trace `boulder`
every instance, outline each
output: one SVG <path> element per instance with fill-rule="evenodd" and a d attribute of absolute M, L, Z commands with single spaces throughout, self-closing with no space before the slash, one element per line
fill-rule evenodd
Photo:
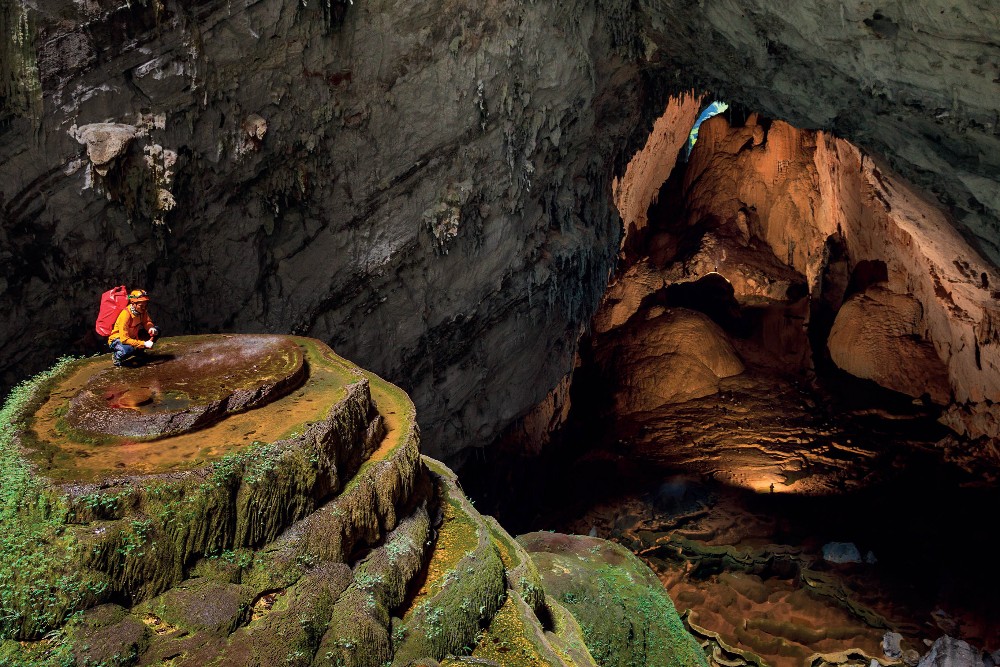
<path fill-rule="evenodd" d="M 598 362 L 614 384 L 616 411 L 620 414 L 653 410 L 665 405 L 682 402 L 717 393 L 720 379 L 743 373 L 744 366 L 721 328 L 704 314 L 682 308 L 668 309 L 654 307 L 641 312 L 621 329 L 614 332 L 601 345 Z"/>
<path fill-rule="evenodd" d="M 824 560 L 834 563 L 860 563 L 862 560 L 860 552 L 855 544 L 848 542 L 831 542 L 822 546 L 822 556 Z"/>
<path fill-rule="evenodd" d="M 982 667 L 984 663 L 982 652 L 964 641 L 945 635 L 936 640 L 928 653 L 923 656 L 918 663 L 918 667 Z"/>
<path fill-rule="evenodd" d="M 883 652 L 886 657 L 895 660 L 901 659 L 903 652 L 901 647 L 902 635 L 896 632 L 887 631 L 883 637 L 882 644 Z"/>
<path fill-rule="evenodd" d="M 840 368 L 855 376 L 873 381 L 884 387 L 918 398 L 926 394 L 937 404 L 948 404 L 951 394 L 947 369 L 932 345 L 922 337 L 922 308 L 919 302 L 910 295 L 896 293 L 876 285 L 848 299 L 838 313 L 829 336 L 828 346 L 832 360 Z"/>
<path fill-rule="evenodd" d="M 527 550 L 538 569 L 544 588 L 580 622 L 587 646 L 597 663 L 605 667 L 623 667 L 635 665 L 698 666 L 707 665 L 706 658 L 692 635 L 687 632 L 663 586 L 652 570 L 628 550 L 612 542 L 596 538 L 537 532 L 520 536 L 516 539 Z"/>

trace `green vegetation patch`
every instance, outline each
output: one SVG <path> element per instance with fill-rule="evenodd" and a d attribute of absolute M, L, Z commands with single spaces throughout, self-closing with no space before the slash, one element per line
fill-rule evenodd
<path fill-rule="evenodd" d="M 545 613 L 545 594 L 539 573 L 533 561 L 527 551 L 508 534 L 493 517 L 489 516 L 482 517 L 489 529 L 491 538 L 503 561 L 508 588 L 517 592 L 524 601 L 536 615 Z"/>
<path fill-rule="evenodd" d="M 583 631 L 575 617 L 563 606 L 550 596 L 546 596 L 546 604 L 553 626 L 552 633 L 556 639 L 552 641 L 553 648 L 567 664 L 576 667 L 598 667 L 587 646 Z"/>
<path fill-rule="evenodd" d="M 547 533 L 532 533 L 518 538 L 537 565 L 545 590 L 579 620 L 588 649 L 597 663 L 605 667 L 644 667 L 648 665 L 707 667 L 706 658 L 692 636 L 686 631 L 666 591 L 653 572 L 639 559 L 619 545 L 595 538 Z"/>
<path fill-rule="evenodd" d="M 66 535 L 67 504 L 64 496 L 54 491 L 39 480 L 30 464 L 22 457 L 18 441 L 18 432 L 46 395 L 54 379 L 78 362 L 64 357 L 51 369 L 15 387 L 0 412 L 0 641 L 6 642 L 14 638 L 37 639 L 72 613 L 89 605 L 104 593 L 108 582 L 99 574 L 80 571 L 75 565 L 72 545 Z M 51 653 L 44 645 L 26 648 L 33 654 Z M 12 653 L 13 647 L 5 647 L 6 654 Z M 24 664 L 31 664 L 26 656 Z"/>
<path fill-rule="evenodd" d="M 426 579 L 400 622 L 393 627 L 394 665 L 405 665 L 414 659 L 430 657 L 439 660 L 449 653 L 466 653 L 471 652 L 480 629 L 488 624 L 504 601 L 506 594 L 503 563 L 480 516 L 458 487 L 456 475 L 440 462 L 424 457 L 424 461 L 432 473 L 437 487 L 444 516 L 426 573 Z"/>

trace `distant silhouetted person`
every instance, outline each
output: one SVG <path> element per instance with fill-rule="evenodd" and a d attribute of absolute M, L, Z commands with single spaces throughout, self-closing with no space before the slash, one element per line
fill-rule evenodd
<path fill-rule="evenodd" d="M 145 290 L 133 290 L 128 297 L 129 304 L 118 316 L 113 330 L 108 339 L 108 344 L 113 354 L 113 362 L 116 367 L 121 367 L 125 361 L 153 347 L 154 341 L 158 335 L 158 331 L 146 311 L 149 298 Z M 140 328 L 145 329 L 151 339 L 144 341 L 138 338 Z"/>

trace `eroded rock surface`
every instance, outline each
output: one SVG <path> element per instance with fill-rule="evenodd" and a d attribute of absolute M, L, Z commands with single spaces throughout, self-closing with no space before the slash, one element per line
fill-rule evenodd
<path fill-rule="evenodd" d="M 307 368 L 304 384 L 294 392 L 225 417 L 195 433 L 163 434 L 151 444 L 165 450 L 181 450 L 185 439 L 196 436 L 203 446 L 196 461 L 182 455 L 125 467 L 60 469 L 53 450 L 74 437 L 38 417 L 47 410 L 64 413 L 74 394 L 108 357 L 64 361 L 49 374 L 24 385 L 1 412 L 0 477 L 6 503 L 0 522 L 0 664 L 227 665 L 354 665 L 360 667 L 425 664 L 467 654 L 505 666 L 597 667 L 591 650 L 607 651 L 558 600 L 549 597 L 530 556 L 493 520 L 480 515 L 461 491 L 456 476 L 440 462 L 420 456 L 414 406 L 401 390 L 343 360 L 319 341 L 304 338 L 218 336 L 163 342 L 174 358 L 162 360 L 158 373 L 180 379 L 200 355 L 217 380 L 244 352 L 257 351 L 259 375 L 236 362 L 241 389 L 274 381 L 274 357 L 282 357 L 281 370 Z M 89 451 L 128 449 L 128 442 L 108 436 Z M 678 622 L 666 638 L 695 646 Z M 246 414 L 257 418 L 257 428 L 239 438 Z M 626 660 L 632 649 L 626 641 L 608 655 Z M 232 439 L 229 448 L 212 448 L 213 442 Z M 598 539 L 593 548 L 612 548 Z M 660 604 L 672 609 L 660 590 Z"/>
<path fill-rule="evenodd" d="M 780 121 L 768 122 L 752 114 L 741 124 L 730 125 L 722 115 L 704 122 L 690 158 L 650 201 L 651 207 L 641 246 L 633 245 L 595 317 L 592 347 L 599 351 L 611 333 L 652 300 L 701 309 L 738 339 L 757 344 L 755 351 L 738 342 L 741 354 L 786 372 L 807 374 L 829 354 L 840 368 L 915 398 L 927 394 L 933 402 L 948 408 L 942 420 L 959 434 L 992 442 L 1000 435 L 993 429 L 995 397 L 1000 395 L 1000 348 L 992 342 L 995 269 L 957 234 L 942 212 L 917 195 L 907 184 L 845 141 L 822 132 L 802 131 Z M 724 277 L 732 296 L 713 293 L 705 282 L 715 276 Z M 809 343 L 795 334 L 808 333 Z M 985 451 L 978 443 L 968 450 Z M 661 158 L 673 165 L 672 155 Z"/>
<path fill-rule="evenodd" d="M 947 378 L 947 370 L 932 346 L 922 340 L 919 332 L 922 315 L 920 303 L 909 296 L 874 287 L 847 300 L 839 311 L 828 340 L 828 346 L 832 360 L 841 368 L 858 377 L 870 379 L 883 386 L 918 398 L 926 393 L 937 404 L 947 404 L 951 398 Z"/>
<path fill-rule="evenodd" d="M 301 349 L 288 337 L 239 335 L 218 337 L 183 337 L 159 341 L 154 352 L 143 355 L 138 368 L 108 368 L 98 372 L 70 402 L 66 420 L 72 427 L 98 435 L 114 435 L 138 438 L 156 438 L 206 426 L 226 414 L 255 408 L 293 390 L 303 382 L 307 373 Z"/>
<path fill-rule="evenodd" d="M 668 309 L 654 307 L 641 313 L 625 328 L 604 340 L 606 354 L 598 354 L 598 362 L 615 384 L 615 413 L 620 415 L 653 410 L 672 403 L 679 403 L 718 392 L 720 379 L 743 373 L 744 366 L 721 328 L 704 314 L 681 308 Z"/>

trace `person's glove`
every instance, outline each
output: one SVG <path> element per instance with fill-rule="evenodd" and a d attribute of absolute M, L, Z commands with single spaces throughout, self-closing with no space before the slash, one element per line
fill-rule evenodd
<path fill-rule="evenodd" d="M 145 348 L 149 349 L 153 347 L 154 342 L 152 340 L 148 340 L 143 343 Z"/>

